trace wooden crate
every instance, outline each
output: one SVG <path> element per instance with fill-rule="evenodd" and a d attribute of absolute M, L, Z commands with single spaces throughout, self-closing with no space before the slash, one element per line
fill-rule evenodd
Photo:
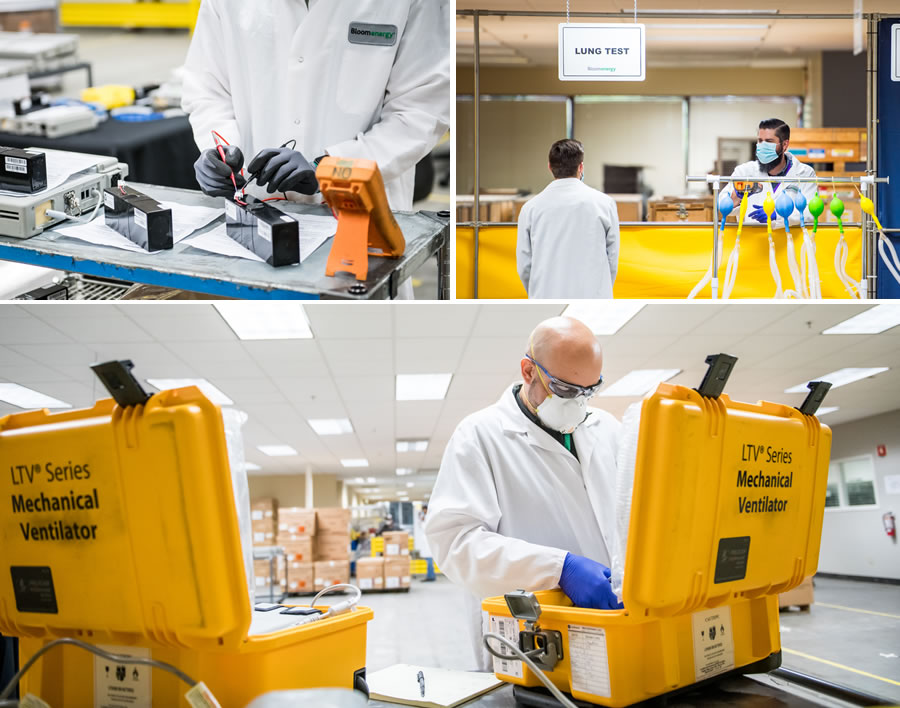
<path fill-rule="evenodd" d="M 650 222 L 711 222 L 713 217 L 713 210 L 711 199 L 684 199 L 680 200 L 669 198 L 659 200 L 650 201 Z"/>

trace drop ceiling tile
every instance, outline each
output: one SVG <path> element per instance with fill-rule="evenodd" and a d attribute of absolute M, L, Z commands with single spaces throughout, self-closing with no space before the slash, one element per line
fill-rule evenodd
<path fill-rule="evenodd" d="M 394 343 L 392 339 L 362 339 L 358 340 L 328 340 L 320 342 L 321 349 L 332 375 L 341 376 L 349 376 L 363 374 L 369 371 L 373 371 L 381 373 L 394 373 L 393 357 L 394 353 Z"/>
<path fill-rule="evenodd" d="M 7 318 L 0 329 L 0 345 L 53 344 L 69 343 L 72 339 L 59 330 L 35 317 L 31 316 L 27 318 L 13 317 Z"/>
<path fill-rule="evenodd" d="M 479 310 L 481 306 L 476 304 L 458 304 L 454 303 L 453 307 L 443 308 L 438 318 L 431 306 L 420 304 L 405 304 L 396 308 L 395 317 L 395 325 L 398 338 L 425 338 L 466 337 L 470 334 Z"/>
<path fill-rule="evenodd" d="M 391 309 L 396 305 L 385 303 L 358 303 L 361 307 L 346 307 L 346 303 L 324 303 L 320 305 L 304 307 L 313 332 L 317 340 L 348 339 L 355 340 L 385 338 L 390 340 L 393 336 L 393 323 Z"/>
<path fill-rule="evenodd" d="M 560 314 L 565 308 L 565 304 L 546 304 L 530 303 L 526 306 L 515 304 L 493 304 L 489 306 L 484 306 L 480 309 L 472 332 L 473 336 L 484 337 L 516 337 L 519 341 L 519 348 L 523 349 L 527 346 L 529 334 L 541 321 Z"/>

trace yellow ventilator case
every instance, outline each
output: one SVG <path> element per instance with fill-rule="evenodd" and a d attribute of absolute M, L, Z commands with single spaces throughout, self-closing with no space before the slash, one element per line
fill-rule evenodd
<path fill-rule="evenodd" d="M 100 401 L 91 409 L 51 414 L 45 410 L 0 417 L 0 451 L 3 512 L 0 516 L 0 634 L 20 637 L 20 666 L 46 643 L 60 637 L 74 637 L 120 653 L 147 656 L 172 664 L 194 679 L 205 682 L 224 708 L 242 707 L 266 691 L 315 687 L 355 687 L 365 668 L 366 626 L 374 614 L 366 607 L 314 623 L 260 636 L 249 636 L 251 609 L 221 411 L 195 387 L 160 392 L 142 405 L 119 407 L 112 399 Z M 19 690 L 37 695 L 56 708 L 95 706 L 95 681 L 106 690 L 102 675 L 108 663 L 79 648 L 67 646 L 50 650 L 26 675 Z M 169 673 L 153 669 L 151 678 L 152 706 L 182 706 L 188 686 Z M 126 679 L 130 681 L 135 667 L 128 665 Z"/>
<path fill-rule="evenodd" d="M 547 675 L 557 687 L 577 699 L 606 706 L 625 706 L 665 694 L 735 670 L 768 671 L 780 665 L 778 593 L 790 590 L 815 573 L 818 560 L 832 432 L 816 418 L 789 406 L 766 402 L 751 405 L 730 400 L 726 394 L 710 399 L 687 387 L 663 384 L 642 403 L 623 589 L 624 610 L 604 611 L 575 608 L 561 590 L 535 592 L 542 609 L 538 627 L 562 633 L 563 658 Z M 491 629 L 514 641 L 525 623 L 513 618 L 502 596 L 483 601 Z M 497 677 L 521 686 L 542 687 L 537 677 L 520 661 L 493 660 Z"/>

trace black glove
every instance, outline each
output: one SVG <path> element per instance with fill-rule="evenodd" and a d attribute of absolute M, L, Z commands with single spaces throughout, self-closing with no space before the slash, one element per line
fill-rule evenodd
<path fill-rule="evenodd" d="M 300 152 L 287 148 L 273 148 L 260 151 L 248 165 L 248 171 L 260 186 L 268 185 L 267 189 L 268 193 L 293 191 L 308 195 L 315 194 L 318 190 L 318 182 L 315 176 L 315 169 Z"/>
<path fill-rule="evenodd" d="M 203 152 L 194 165 L 197 182 L 204 193 L 211 196 L 218 196 L 233 197 L 235 190 L 235 186 L 230 179 L 234 173 L 237 188 L 244 187 L 245 179 L 240 175 L 240 171 L 243 166 L 244 158 L 240 149 L 235 146 L 223 146 L 226 162 L 222 161 L 217 149 L 209 149 Z"/>

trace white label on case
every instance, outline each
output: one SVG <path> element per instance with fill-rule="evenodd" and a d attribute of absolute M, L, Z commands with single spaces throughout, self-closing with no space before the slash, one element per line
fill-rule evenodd
<path fill-rule="evenodd" d="M 5 160 L 6 169 L 11 172 L 23 174 L 27 174 L 27 161 L 20 158 L 6 157 Z"/>
<path fill-rule="evenodd" d="M 134 214 L 134 220 L 136 225 L 147 231 L 147 217 L 146 213 L 136 208 L 135 207 Z"/>
<path fill-rule="evenodd" d="M 522 662 L 517 659 L 507 647 L 493 639 L 492 647 L 502 654 L 510 656 L 510 659 L 501 659 L 493 656 L 494 673 L 517 678 L 523 678 Z M 518 621 L 514 618 L 490 616 L 490 631 L 503 637 L 518 647 L 519 628 Z"/>
<path fill-rule="evenodd" d="M 732 633 L 732 620 L 730 607 L 726 606 L 719 608 L 697 612 L 692 615 L 692 620 L 695 672 L 696 681 L 699 681 L 729 671 L 735 667 L 734 652 L 734 643 Z"/>
<path fill-rule="evenodd" d="M 225 205 L 225 209 L 227 217 L 233 220 L 237 220 L 237 209 L 236 205 L 232 202 L 226 200 Z"/>
<path fill-rule="evenodd" d="M 272 236 L 272 229 L 271 225 L 266 222 L 259 220 L 258 223 L 258 232 L 261 237 L 271 242 Z"/>
<path fill-rule="evenodd" d="M 94 656 L 94 708 L 151 708 L 152 700 L 151 667 L 143 665 L 118 663 Z M 131 646 L 127 647 L 101 646 L 100 648 L 112 654 L 151 658 L 151 653 L 149 649 Z"/>
<path fill-rule="evenodd" d="M 399 555 L 399 548 L 400 548 L 399 544 L 385 544 L 385 555 L 391 556 L 395 556 Z"/>
<path fill-rule="evenodd" d="M 390 589 L 394 589 L 399 588 L 400 584 L 400 577 L 386 577 L 386 588 Z"/>
<path fill-rule="evenodd" d="M 362 590 L 369 590 L 373 589 L 373 578 L 359 578 L 359 588 Z"/>
<path fill-rule="evenodd" d="M 577 691 L 600 697 L 611 698 L 611 692 L 607 646 L 605 630 L 601 628 L 575 625 L 568 625 L 568 651 L 571 664 L 571 683 L 573 691 Z"/>

